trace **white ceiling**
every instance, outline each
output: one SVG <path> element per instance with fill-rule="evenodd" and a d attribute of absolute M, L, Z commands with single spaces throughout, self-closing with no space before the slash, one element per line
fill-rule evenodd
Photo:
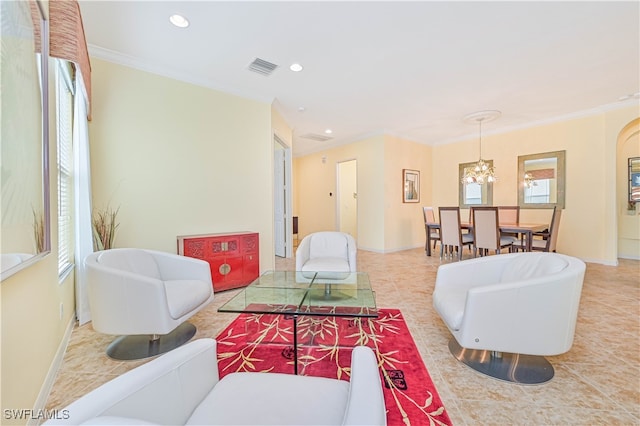
<path fill-rule="evenodd" d="M 500 119 L 483 125 L 483 135 L 618 107 L 640 104 L 640 1 L 619 2 L 521 2 L 472 2 L 288 1 L 229 2 L 211 1 L 79 1 L 90 54 L 100 58 L 254 99 L 273 103 L 294 131 L 294 155 L 299 156 L 385 132 L 432 146 L 478 136 L 478 128 L 462 122 L 464 114 L 492 108 L 503 112 Z M 256 57 L 280 65 L 270 76 L 262 76 L 246 69 Z M 172 26 L 167 18 L 176 12 L 185 15 L 191 24 L 186 30 Z M 326 128 L 334 130 L 330 141 L 320 142 L 299 137 L 308 133 L 323 135 Z M 305 67 L 299 74 L 290 71 L 288 66 L 297 61 Z"/>

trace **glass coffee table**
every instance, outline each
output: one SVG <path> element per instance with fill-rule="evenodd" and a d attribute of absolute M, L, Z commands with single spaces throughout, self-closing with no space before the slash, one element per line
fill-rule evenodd
<path fill-rule="evenodd" d="M 315 272 L 269 271 L 259 276 L 256 280 L 219 308 L 217 312 L 288 315 L 293 319 L 293 341 L 294 373 L 298 374 L 298 329 L 297 321 L 299 316 L 367 317 L 375 319 L 378 315 L 374 294 L 367 274 L 363 272 Z"/>

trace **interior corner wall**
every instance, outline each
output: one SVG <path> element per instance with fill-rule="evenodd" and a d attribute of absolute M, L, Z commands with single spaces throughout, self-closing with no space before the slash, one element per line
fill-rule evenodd
<path fill-rule="evenodd" d="M 97 59 L 92 58 L 93 118 L 89 126 L 92 175 L 93 208 L 119 208 L 119 226 L 115 240 L 115 247 L 137 247 L 177 253 L 177 236 L 184 235 L 252 231 L 260 233 L 260 271 L 273 269 L 274 259 L 273 234 L 273 145 L 271 105 L 243 98 Z"/>
<path fill-rule="evenodd" d="M 288 124 L 279 112 L 272 106 L 271 109 L 271 122 L 272 130 L 285 144 L 291 148 L 293 148 L 293 134 L 292 130 Z"/>
<path fill-rule="evenodd" d="M 336 179 L 338 162 L 357 159 L 358 228 L 357 243 L 359 248 L 372 251 L 384 252 L 384 193 L 380 189 L 385 185 L 384 172 L 384 137 L 380 135 L 346 145 L 321 151 L 301 157 L 297 157 L 294 161 L 295 190 L 294 197 L 295 210 L 299 218 L 299 239 L 313 232 L 337 229 L 337 209 L 336 200 L 337 184 Z"/>
<path fill-rule="evenodd" d="M 393 136 L 384 135 L 384 168 L 385 172 L 384 189 L 384 252 L 392 252 L 425 246 L 425 233 L 422 206 L 431 206 L 432 194 L 432 147 Z M 403 168 L 420 171 L 419 194 L 419 202 L 404 203 L 403 198 Z"/>

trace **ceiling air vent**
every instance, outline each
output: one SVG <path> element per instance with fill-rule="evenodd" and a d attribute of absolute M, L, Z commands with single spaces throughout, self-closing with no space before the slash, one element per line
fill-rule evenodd
<path fill-rule="evenodd" d="M 248 70 L 267 76 L 269 75 L 279 66 L 259 58 L 255 58 L 253 62 L 249 64 Z"/>
<path fill-rule="evenodd" d="M 330 140 L 332 137 L 316 134 L 311 134 L 310 132 L 309 134 L 305 134 L 300 136 L 302 138 L 308 139 L 316 141 L 323 142 Z"/>

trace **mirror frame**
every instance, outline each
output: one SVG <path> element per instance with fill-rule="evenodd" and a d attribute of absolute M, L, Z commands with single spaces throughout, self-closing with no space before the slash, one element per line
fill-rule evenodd
<path fill-rule="evenodd" d="M 0 281 L 4 281 L 7 278 L 41 260 L 51 252 L 50 194 L 49 157 L 49 80 L 48 66 L 49 58 L 49 24 L 44 8 L 47 6 L 39 0 L 34 0 L 24 3 L 31 7 L 30 3 L 35 4 L 40 20 L 39 40 L 35 37 L 38 33 L 34 27 L 34 45 L 40 45 L 40 56 L 39 60 L 40 70 L 40 81 L 36 83 L 40 84 L 41 96 L 41 118 L 42 130 L 41 145 L 42 189 L 43 211 L 43 233 L 42 250 L 30 258 L 19 264 L 0 272 Z"/>
<path fill-rule="evenodd" d="M 466 168 L 475 166 L 477 164 L 477 161 L 472 162 L 464 163 L 459 163 L 459 174 L 458 178 L 459 186 L 459 208 L 467 209 L 476 206 L 493 206 L 493 182 L 488 182 L 482 185 L 483 191 L 486 186 L 486 196 L 487 202 L 479 204 L 466 204 L 464 197 L 464 187 L 465 183 L 462 182 L 465 172 Z M 490 166 L 488 167 L 493 167 L 493 160 L 483 160 Z"/>
<path fill-rule="evenodd" d="M 565 209 L 565 191 L 566 151 L 556 151 L 543 153 L 518 156 L 518 205 L 524 209 L 547 209 L 555 207 L 561 209 Z M 557 162 L 556 177 L 557 181 L 556 194 L 556 203 L 524 203 L 524 192 L 525 185 L 524 176 L 525 172 L 524 163 L 529 160 L 545 159 L 546 158 L 555 158 Z"/>

